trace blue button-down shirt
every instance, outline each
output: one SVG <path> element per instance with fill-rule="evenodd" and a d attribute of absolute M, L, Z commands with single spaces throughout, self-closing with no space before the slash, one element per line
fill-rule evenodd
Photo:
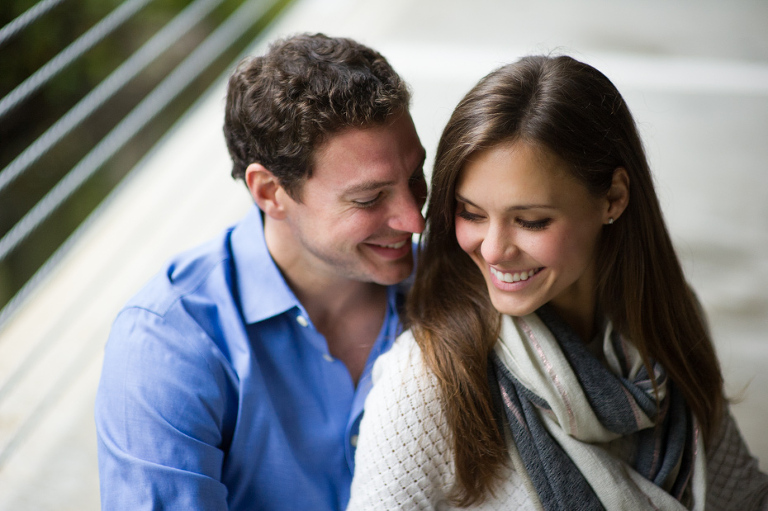
<path fill-rule="evenodd" d="M 376 357 L 389 348 L 398 331 L 397 305 L 401 300 L 401 289 L 389 287 L 387 316 L 356 388 L 344 364 L 331 356 L 325 339 L 315 328 L 268 253 L 259 212 L 255 207 L 239 224 L 211 242 L 176 258 L 125 306 L 116 319 L 108 342 L 96 405 L 102 508 L 112 510 L 169 509 L 178 510 L 340 510 L 346 508 L 354 465 L 354 447 L 365 397 L 371 387 L 371 370 Z"/>

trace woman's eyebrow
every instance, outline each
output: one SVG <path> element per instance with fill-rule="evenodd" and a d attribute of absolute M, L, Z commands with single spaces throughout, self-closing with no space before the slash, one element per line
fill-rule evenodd
<path fill-rule="evenodd" d="M 506 208 L 506 211 L 517 211 L 535 209 L 555 209 L 554 206 L 547 204 L 522 204 L 520 205 L 514 205 Z M 484 209 L 477 205 L 470 200 L 457 193 L 455 196 L 458 201 L 468 204 L 479 209 Z"/>

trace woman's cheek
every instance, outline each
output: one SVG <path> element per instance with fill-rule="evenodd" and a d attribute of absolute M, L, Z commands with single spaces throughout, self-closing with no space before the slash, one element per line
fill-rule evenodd
<path fill-rule="evenodd" d="M 476 245 L 478 244 L 475 239 L 478 236 L 473 232 L 474 230 L 471 225 L 467 225 L 469 222 L 462 220 L 464 219 L 457 218 L 455 226 L 455 230 L 457 241 L 462 250 L 471 255 L 475 250 Z"/>
<path fill-rule="evenodd" d="M 583 236 L 580 231 L 564 228 L 547 230 L 530 243 L 530 254 L 544 266 L 553 267 L 569 266 L 575 264 L 580 264 L 585 255 L 592 252 L 589 247 L 591 241 Z"/>

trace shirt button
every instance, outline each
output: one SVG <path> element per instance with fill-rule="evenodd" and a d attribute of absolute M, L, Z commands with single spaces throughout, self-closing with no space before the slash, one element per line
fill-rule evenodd
<path fill-rule="evenodd" d="M 350 438 L 350 443 L 352 447 L 356 447 L 358 442 L 358 435 L 352 435 Z"/>
<path fill-rule="evenodd" d="M 296 320 L 300 326 L 305 327 L 307 327 L 309 323 L 308 322 L 308 321 L 304 316 L 300 315 L 296 317 Z"/>
<path fill-rule="evenodd" d="M 334 360 L 332 356 L 326 353 L 322 355 L 324 356 L 323 357 L 326 361 L 330 362 L 334 362 Z"/>

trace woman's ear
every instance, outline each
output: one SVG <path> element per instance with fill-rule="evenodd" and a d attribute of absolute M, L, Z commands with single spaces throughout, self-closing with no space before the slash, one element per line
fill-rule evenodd
<path fill-rule="evenodd" d="M 604 224 L 614 223 L 623 213 L 627 206 L 629 201 L 630 186 L 629 175 L 624 167 L 619 167 L 614 170 L 611 185 L 606 196 L 607 202 L 607 208 L 604 214 Z"/>
<path fill-rule="evenodd" d="M 252 163 L 247 168 L 245 172 L 245 182 L 257 206 L 267 215 L 272 218 L 279 220 L 284 219 L 286 211 L 284 201 L 289 197 L 283 189 L 278 180 L 270 171 L 260 164 L 256 163 Z"/>

